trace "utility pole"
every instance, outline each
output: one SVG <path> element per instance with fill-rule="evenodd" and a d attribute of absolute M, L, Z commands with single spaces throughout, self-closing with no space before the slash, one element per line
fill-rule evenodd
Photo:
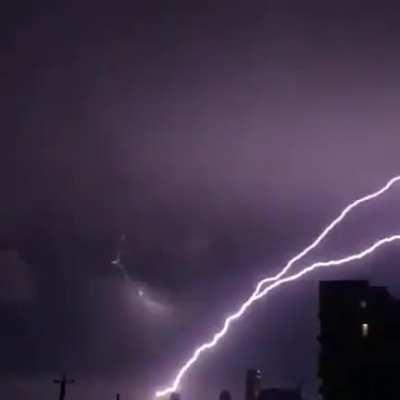
<path fill-rule="evenodd" d="M 67 379 L 65 372 L 62 377 L 62 379 L 57 379 L 53 381 L 54 383 L 59 385 L 60 387 L 60 389 L 59 400 L 64 400 L 66 395 L 66 385 L 74 383 L 76 381 L 73 379 Z"/>

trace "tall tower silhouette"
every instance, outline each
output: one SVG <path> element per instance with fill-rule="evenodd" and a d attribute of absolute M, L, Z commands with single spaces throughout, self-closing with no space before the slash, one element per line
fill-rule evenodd
<path fill-rule="evenodd" d="M 248 369 L 246 375 L 246 385 L 245 400 L 257 400 L 261 390 L 261 371 L 257 369 Z"/>
<path fill-rule="evenodd" d="M 59 385 L 60 387 L 59 400 L 64 400 L 66 396 L 66 388 L 67 384 L 71 384 L 75 382 L 75 380 L 71 379 L 67 379 L 65 372 L 62 377 L 62 379 L 57 379 L 53 381 L 54 383 Z"/>

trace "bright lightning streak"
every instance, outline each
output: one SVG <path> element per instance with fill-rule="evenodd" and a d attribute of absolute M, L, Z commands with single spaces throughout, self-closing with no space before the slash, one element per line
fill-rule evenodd
<path fill-rule="evenodd" d="M 255 298 L 255 300 L 258 300 L 264 296 L 269 292 L 275 288 L 285 283 L 293 281 L 298 279 L 312 271 L 316 269 L 327 267 L 338 266 L 362 259 L 376 251 L 380 247 L 387 244 L 400 240 L 400 235 L 392 235 L 379 240 L 366 249 L 360 252 L 340 259 L 334 260 L 316 262 L 310 266 L 307 267 L 295 274 L 290 275 L 277 281 L 266 288 L 258 294 Z"/>
<path fill-rule="evenodd" d="M 210 342 L 204 344 L 195 350 L 192 356 L 181 369 L 175 379 L 172 386 L 156 392 L 155 396 L 158 397 L 164 396 L 177 390 L 183 377 L 188 370 L 198 359 L 201 353 L 215 346 L 227 332 L 232 322 L 240 318 L 253 303 L 263 297 L 271 291 L 285 283 L 287 283 L 298 279 L 316 269 L 342 265 L 361 259 L 369 255 L 382 246 L 389 243 L 400 240 L 400 235 L 393 235 L 379 240 L 366 249 L 362 251 L 340 259 L 327 261 L 317 262 L 303 269 L 299 272 L 276 281 L 264 289 L 250 300 L 250 298 L 240 307 L 238 311 L 230 316 L 226 319 L 223 327 L 219 332 L 215 334 Z"/>
<path fill-rule="evenodd" d="M 322 241 L 338 224 L 342 222 L 347 215 L 354 209 L 363 203 L 367 202 L 376 198 L 380 196 L 390 189 L 394 184 L 400 181 L 400 176 L 396 176 L 388 181 L 383 187 L 376 191 L 367 195 L 356 200 L 350 204 L 340 213 L 338 217 L 331 222 L 311 244 L 291 259 L 281 271 L 277 275 L 263 279 L 258 283 L 253 295 L 261 289 L 263 285 L 269 282 L 275 281 L 279 279 L 298 261 L 303 258 L 311 251 L 319 245 Z"/>
<path fill-rule="evenodd" d="M 248 307 L 255 301 L 269 292 L 269 288 L 274 286 L 280 282 L 285 282 L 285 280 L 279 280 L 296 262 L 303 258 L 312 250 L 319 245 L 324 238 L 355 208 L 363 203 L 367 202 L 380 196 L 390 189 L 396 183 L 400 180 L 400 176 L 396 176 L 388 181 L 385 185 L 378 190 L 354 201 L 343 210 L 336 219 L 332 221 L 312 243 L 290 260 L 286 265 L 277 275 L 263 279 L 257 284 L 256 288 L 252 294 L 242 305 L 237 312 L 225 319 L 222 329 L 214 335 L 212 340 L 202 345 L 196 349 L 192 356 L 183 366 L 179 371 L 172 385 L 164 390 L 157 391 L 155 396 L 160 397 L 173 392 L 177 390 L 183 377 L 188 370 L 198 359 L 202 352 L 215 346 L 228 330 L 231 322 L 236 319 L 241 317 Z M 276 283 L 267 287 L 260 292 L 265 283 L 277 281 Z"/>

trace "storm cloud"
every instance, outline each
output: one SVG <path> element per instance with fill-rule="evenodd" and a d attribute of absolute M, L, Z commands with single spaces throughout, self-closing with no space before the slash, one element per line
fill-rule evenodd
<path fill-rule="evenodd" d="M 258 278 L 274 271 L 318 233 L 350 200 L 375 189 L 399 171 L 399 5 L 347 2 L 294 4 L 286 1 L 196 3 L 179 1 L 172 4 L 157 1 L 147 5 L 132 2 L 35 4 L 7 5 L 2 18 L 1 67 L 2 134 L 0 140 L 0 232 L 1 252 L 0 316 L 4 333 L 0 342 L 1 395 L 14 399 L 52 399 L 56 389 L 50 381 L 64 370 L 78 378 L 70 397 L 80 399 L 121 392 L 142 398 L 167 381 L 197 343 L 219 327 L 224 316 L 250 292 Z M 390 250 L 346 271 L 327 272 L 281 290 L 254 308 L 217 350 L 209 354 L 188 379 L 183 392 L 189 398 L 214 397 L 222 387 L 232 387 L 236 397 L 241 396 L 244 369 L 254 366 L 265 370 L 267 384 L 304 385 L 307 394 L 316 392 L 317 330 L 316 281 L 321 278 L 362 277 L 390 286 L 397 293 L 396 250 Z M 385 198 L 359 211 L 310 259 L 349 254 L 385 233 L 397 233 L 396 209 L 400 193 L 397 187 Z M 113 263 L 121 233 L 128 237 L 123 262 L 133 283 L 129 286 Z M 149 313 L 149 301 L 166 307 L 168 313 Z M 293 340 L 303 345 L 293 349 Z"/>

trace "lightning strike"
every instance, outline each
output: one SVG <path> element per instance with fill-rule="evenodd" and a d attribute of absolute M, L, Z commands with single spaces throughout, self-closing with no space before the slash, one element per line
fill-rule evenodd
<path fill-rule="evenodd" d="M 188 370 L 198 359 L 203 352 L 215 346 L 227 332 L 232 322 L 240 318 L 253 303 L 266 295 L 274 289 L 286 283 L 294 281 L 311 272 L 317 269 L 343 265 L 363 258 L 369 255 L 385 244 L 391 243 L 395 241 L 400 241 L 400 235 L 393 235 L 379 240 L 366 249 L 362 251 L 340 259 L 316 262 L 296 273 L 285 277 L 276 281 L 254 296 L 251 302 L 249 298 L 237 311 L 226 319 L 223 327 L 219 332 L 215 334 L 210 342 L 204 344 L 196 349 L 192 356 L 184 365 L 179 372 L 171 386 L 163 390 L 157 391 L 155 395 L 157 397 L 164 396 L 177 390 L 183 377 Z"/>
<path fill-rule="evenodd" d="M 395 184 L 400 181 L 400 176 L 396 176 L 391 179 L 382 187 L 378 190 L 356 200 L 350 204 L 340 213 L 338 217 L 331 222 L 311 244 L 291 259 L 281 271 L 277 275 L 263 279 L 258 283 L 256 289 L 253 294 L 257 292 L 267 283 L 280 279 L 295 263 L 303 258 L 307 255 L 322 242 L 322 241 L 338 224 L 342 222 L 347 215 L 354 209 L 360 205 L 376 198 L 382 195 L 387 191 Z"/>
<path fill-rule="evenodd" d="M 225 319 L 222 329 L 217 332 L 213 337 L 211 341 L 205 343 L 197 348 L 190 359 L 181 367 L 172 385 L 155 393 L 155 397 L 161 397 L 176 391 L 179 387 L 182 379 L 191 366 L 195 364 L 203 352 L 215 346 L 223 337 L 227 332 L 232 322 L 241 317 L 252 304 L 270 291 L 284 283 L 292 281 L 317 268 L 344 264 L 364 257 L 368 255 L 384 244 L 400 239 L 400 235 L 385 238 L 377 242 L 367 249 L 360 253 L 355 254 L 346 258 L 324 262 L 317 262 L 295 274 L 285 278 L 280 279 L 297 262 L 304 257 L 321 243 L 324 238 L 354 209 L 363 203 L 370 201 L 382 195 L 400 180 L 400 176 L 396 176 L 391 179 L 382 187 L 376 191 L 369 194 L 354 201 L 341 211 L 338 217 L 331 222 L 312 243 L 291 259 L 279 273 L 271 277 L 264 278 L 257 284 L 256 288 L 249 298 L 245 301 L 237 311 Z M 273 281 L 274 283 L 262 289 L 265 284 Z"/>

